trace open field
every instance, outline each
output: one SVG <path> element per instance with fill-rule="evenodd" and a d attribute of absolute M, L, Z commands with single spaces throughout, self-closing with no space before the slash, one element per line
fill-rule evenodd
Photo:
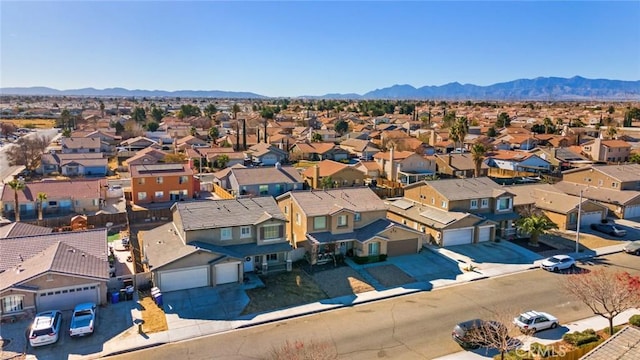
<path fill-rule="evenodd" d="M 49 129 L 55 126 L 56 121 L 52 119 L 1 119 L 0 122 L 6 122 L 11 123 L 20 128 L 28 128 L 32 126 L 39 129 Z"/>

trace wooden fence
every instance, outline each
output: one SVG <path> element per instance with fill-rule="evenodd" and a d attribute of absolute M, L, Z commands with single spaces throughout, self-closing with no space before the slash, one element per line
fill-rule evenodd
<path fill-rule="evenodd" d="M 87 215 L 87 224 L 89 228 L 97 228 L 106 227 L 106 223 L 110 223 L 114 226 L 125 226 L 127 223 L 127 217 L 126 213 L 120 213 L 110 214 L 100 213 L 102 214 L 91 215 Z M 31 219 L 26 219 L 22 221 L 34 225 L 52 228 L 60 228 L 70 226 L 71 220 L 77 214 L 72 214 L 68 215 L 49 218 L 44 218 L 43 220 Z"/>
<path fill-rule="evenodd" d="M 213 186 L 214 193 L 218 196 L 223 199 L 233 199 L 236 197 L 218 185 L 214 183 Z"/>

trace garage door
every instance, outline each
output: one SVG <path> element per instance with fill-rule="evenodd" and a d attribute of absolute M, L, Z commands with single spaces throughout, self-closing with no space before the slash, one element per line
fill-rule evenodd
<path fill-rule="evenodd" d="M 229 283 L 238 282 L 239 277 L 238 270 L 239 262 L 234 262 L 232 263 L 227 263 L 215 265 L 216 271 L 216 285 L 224 284 Z"/>
<path fill-rule="evenodd" d="M 186 289 L 209 286 L 208 266 L 203 266 L 201 267 L 195 267 L 178 270 L 164 271 L 159 272 L 159 287 L 162 292 L 166 292 Z"/>
<path fill-rule="evenodd" d="M 79 285 L 71 287 L 57 288 L 38 292 L 36 295 L 37 299 L 36 304 L 38 312 L 55 309 L 60 310 L 71 310 L 78 304 L 86 302 L 100 303 L 99 298 L 99 284 L 87 284 L 85 285 Z"/>
<path fill-rule="evenodd" d="M 391 241 L 387 243 L 387 256 L 397 256 L 401 255 L 414 254 L 418 252 L 418 238 L 414 239 L 411 239 L 395 241 Z"/>
<path fill-rule="evenodd" d="M 491 239 L 491 235 L 493 227 L 494 226 L 486 226 L 484 227 L 479 227 L 478 242 L 483 242 L 492 240 Z"/>
<path fill-rule="evenodd" d="M 602 218 L 602 212 L 586 212 L 581 214 L 581 218 L 580 221 L 581 227 L 588 226 L 591 224 L 600 222 Z"/>
<path fill-rule="evenodd" d="M 457 245 L 468 244 L 472 243 L 473 239 L 473 228 L 466 228 L 464 229 L 447 230 L 443 231 L 443 235 L 442 246 L 450 246 Z"/>
<path fill-rule="evenodd" d="M 632 206 L 628 206 L 625 208 L 624 217 L 625 219 L 632 218 L 640 217 L 640 205 L 630 205 Z"/>

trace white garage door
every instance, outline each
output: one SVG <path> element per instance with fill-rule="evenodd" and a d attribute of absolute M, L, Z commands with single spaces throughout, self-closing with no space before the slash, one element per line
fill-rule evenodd
<path fill-rule="evenodd" d="M 628 206 L 625 208 L 624 217 L 625 219 L 632 218 L 640 217 L 640 205 L 631 205 L 633 206 Z"/>
<path fill-rule="evenodd" d="M 490 241 L 491 239 L 491 235 L 493 227 L 494 226 L 488 226 L 484 227 L 480 227 L 479 229 L 478 240 L 480 242 Z"/>
<path fill-rule="evenodd" d="M 78 304 L 86 302 L 100 303 L 99 298 L 99 284 L 86 284 L 84 285 L 78 285 L 70 287 L 59 288 L 41 291 L 36 294 L 37 301 L 36 304 L 38 312 L 57 309 L 58 310 L 68 310 L 72 309 Z"/>
<path fill-rule="evenodd" d="M 216 285 L 225 284 L 227 283 L 238 282 L 239 277 L 238 270 L 239 262 L 234 262 L 232 263 L 227 263 L 215 265 L 216 271 Z"/>
<path fill-rule="evenodd" d="M 600 212 L 587 212 L 581 214 L 581 218 L 580 221 L 581 227 L 585 227 L 590 225 L 591 224 L 600 222 L 602 218 L 602 213 Z"/>
<path fill-rule="evenodd" d="M 164 271 L 159 272 L 159 287 L 162 292 L 166 292 L 186 289 L 209 286 L 208 266 L 203 266 L 201 267 L 195 267 L 178 270 Z"/>
<path fill-rule="evenodd" d="M 463 229 L 447 230 L 443 231 L 443 237 L 442 246 L 449 246 L 467 244 L 471 244 L 473 240 L 473 228 L 465 228 Z"/>

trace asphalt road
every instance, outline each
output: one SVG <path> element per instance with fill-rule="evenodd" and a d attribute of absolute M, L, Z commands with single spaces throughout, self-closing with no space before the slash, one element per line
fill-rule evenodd
<path fill-rule="evenodd" d="M 488 279 L 470 283 L 308 316 L 296 318 L 162 346 L 116 356 L 112 359 L 182 359 L 264 359 L 275 346 L 281 346 L 286 340 L 322 343 L 337 350 L 340 359 L 358 359 L 367 360 L 377 358 L 400 359 L 430 359 L 460 351 L 460 347 L 450 339 L 452 327 L 461 321 L 479 317 L 487 319 L 491 317 L 491 311 L 499 310 L 516 313 L 530 309 L 550 312 L 558 317 L 561 322 L 565 323 L 593 316 L 587 307 L 571 298 L 561 290 L 561 282 L 567 275 L 550 273 L 540 270 L 533 270 L 511 275 Z M 588 269 L 605 266 L 640 274 L 640 258 L 621 253 L 607 256 L 579 266 Z"/>

